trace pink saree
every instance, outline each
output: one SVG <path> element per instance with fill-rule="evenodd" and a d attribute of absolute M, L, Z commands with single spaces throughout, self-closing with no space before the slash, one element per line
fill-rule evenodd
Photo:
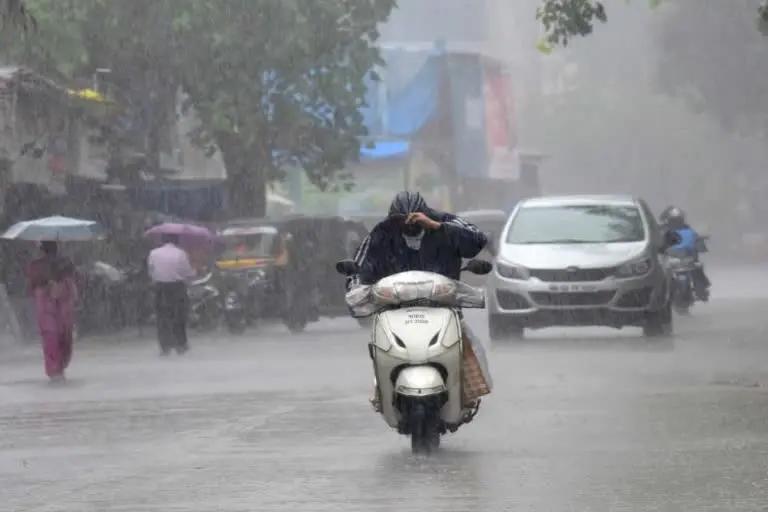
<path fill-rule="evenodd" d="M 75 319 L 75 305 L 77 297 L 74 270 L 70 262 L 62 258 L 41 257 L 35 260 L 29 265 L 28 278 L 35 305 L 37 322 L 42 341 L 45 369 L 47 376 L 51 378 L 58 378 L 63 376 L 72 356 L 73 334 Z"/>

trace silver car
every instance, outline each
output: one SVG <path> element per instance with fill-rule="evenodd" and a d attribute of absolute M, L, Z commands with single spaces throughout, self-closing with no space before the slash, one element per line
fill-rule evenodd
<path fill-rule="evenodd" d="M 622 196 L 564 196 L 534 198 L 521 201 L 512 213 L 493 248 L 496 258 L 487 286 L 487 301 L 489 328 L 492 339 L 522 337 L 525 328 L 540 328 L 552 326 L 597 325 L 619 328 L 630 325 L 643 327 L 645 336 L 664 336 L 672 333 L 671 276 L 663 264 L 663 252 L 675 242 L 674 236 L 661 230 L 647 204 L 640 199 Z"/>

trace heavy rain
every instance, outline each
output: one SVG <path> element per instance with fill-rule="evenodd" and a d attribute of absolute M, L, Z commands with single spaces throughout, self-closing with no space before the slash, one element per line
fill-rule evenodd
<path fill-rule="evenodd" d="M 643 0 L 602 3 L 588 0 L 1 0 L 0 16 L 0 512 L 267 511 L 760 511 L 768 504 L 768 228 L 768 109 L 768 3 L 762 0 Z"/>

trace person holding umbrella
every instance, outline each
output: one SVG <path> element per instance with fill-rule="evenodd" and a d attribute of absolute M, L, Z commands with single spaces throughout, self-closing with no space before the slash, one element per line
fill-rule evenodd
<path fill-rule="evenodd" d="M 71 261 L 58 254 L 58 242 L 71 241 L 87 241 L 103 237 L 105 231 L 97 222 L 56 216 L 40 219 L 20 222 L 12 226 L 2 235 L 2 239 L 13 240 L 40 242 L 41 256 L 29 263 L 27 270 L 27 280 L 28 288 L 34 300 L 37 323 L 42 340 L 45 370 L 52 383 L 59 383 L 65 381 L 65 372 L 71 360 L 75 319 L 75 307 L 77 299 L 77 288 L 75 282 L 75 268 Z"/>
<path fill-rule="evenodd" d="M 181 248 L 182 237 L 189 244 L 193 244 L 197 241 L 204 240 L 209 244 L 214 237 L 207 229 L 189 225 L 166 223 L 155 227 L 146 232 L 147 237 L 160 240 L 161 246 L 152 250 L 147 259 L 149 275 L 155 286 L 155 301 L 157 329 L 161 355 L 168 355 L 174 348 L 178 354 L 185 354 L 188 350 L 186 326 L 188 310 L 188 300 L 186 284 L 195 277 L 196 273 L 191 264 L 187 252 Z"/>
<path fill-rule="evenodd" d="M 75 282 L 75 268 L 71 261 L 58 255 L 58 244 L 52 241 L 44 241 L 40 243 L 41 256 L 29 263 L 27 272 L 28 286 L 34 299 L 37 322 L 42 341 L 45 371 L 52 384 L 65 381 L 65 371 L 71 362 L 75 319 L 75 307 L 77 299 L 77 288 Z"/>

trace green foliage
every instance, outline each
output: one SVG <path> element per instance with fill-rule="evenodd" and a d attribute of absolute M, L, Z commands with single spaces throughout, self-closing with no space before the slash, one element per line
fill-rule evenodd
<path fill-rule="evenodd" d="M 8 25 L 0 36 L 0 43 L 3 49 L 3 58 L 9 62 L 30 64 L 38 71 L 56 78 L 69 77 L 86 64 L 85 53 L 79 28 L 87 11 L 81 4 L 87 4 L 90 0 L 79 2 L 75 0 L 25 0 L 25 10 L 9 16 L 9 20 L 16 24 L 22 14 L 28 19 L 35 19 L 35 30 L 26 30 L 27 25 Z M 11 8 L 10 4 L 19 5 L 13 0 L 6 0 L 5 9 Z"/>
<path fill-rule="evenodd" d="M 205 120 L 209 138 L 221 133 L 236 134 L 245 145 L 261 152 L 277 151 L 283 156 L 281 164 L 297 160 L 319 183 L 360 151 L 358 137 L 365 134 L 359 110 L 365 92 L 364 79 L 374 65 L 382 64 L 377 48 L 371 44 L 378 38 L 377 25 L 393 6 L 391 1 L 354 1 L 312 2 L 305 0 L 255 2 L 251 0 L 229 0 L 225 11 L 206 1 L 188 2 L 187 10 L 175 18 L 179 21 L 175 34 L 185 47 L 179 51 L 195 55 L 180 68 L 180 80 L 192 97 L 192 102 Z M 253 29 L 260 26 L 272 26 L 269 30 Z"/>
<path fill-rule="evenodd" d="M 539 50 L 545 53 L 551 52 L 554 46 L 567 46 L 572 37 L 586 36 L 592 33 L 595 23 L 607 21 L 606 11 L 602 1 L 596 0 L 541 0 L 541 5 L 537 10 L 537 17 L 540 21 L 544 29 L 544 37 L 538 46 Z M 758 27 L 763 33 L 768 34 L 768 0 L 762 0 L 757 12 Z M 665 0 L 647 0 L 650 7 L 655 8 Z M 731 3 L 726 0 L 719 2 L 725 6 L 730 7 Z M 702 1 L 700 5 L 707 3 Z"/>
<path fill-rule="evenodd" d="M 0 18 L 4 27 L 15 27 L 23 29 L 25 31 L 30 28 L 36 28 L 37 24 L 36 18 L 32 15 L 28 11 L 24 0 L 3 0 L 0 4 Z"/>
<path fill-rule="evenodd" d="M 606 22 L 607 18 L 604 7 L 601 2 L 593 0 L 544 0 L 542 4 L 537 10 L 537 19 L 541 22 L 545 32 L 545 41 L 549 46 L 560 45 L 567 46 L 571 36 L 587 36 L 592 32 L 594 21 Z"/>
<path fill-rule="evenodd" d="M 182 86 L 204 123 L 196 138 L 204 148 L 215 142 L 222 149 L 231 177 L 248 175 L 248 180 L 280 177 L 282 166 L 300 164 L 315 183 L 325 184 L 331 175 L 359 155 L 359 137 L 366 133 L 359 110 L 365 95 L 364 79 L 381 61 L 376 43 L 379 23 L 385 21 L 396 4 L 393 0 L 26 0 L 27 9 L 38 21 L 38 30 L 25 35 L 12 32 L 3 33 L 6 57 L 15 58 L 43 70 L 54 70 L 61 75 L 87 75 L 98 67 L 110 68 L 121 87 L 132 92 L 136 101 L 170 101 L 178 85 Z M 282 156 L 275 163 L 273 153 Z"/>

